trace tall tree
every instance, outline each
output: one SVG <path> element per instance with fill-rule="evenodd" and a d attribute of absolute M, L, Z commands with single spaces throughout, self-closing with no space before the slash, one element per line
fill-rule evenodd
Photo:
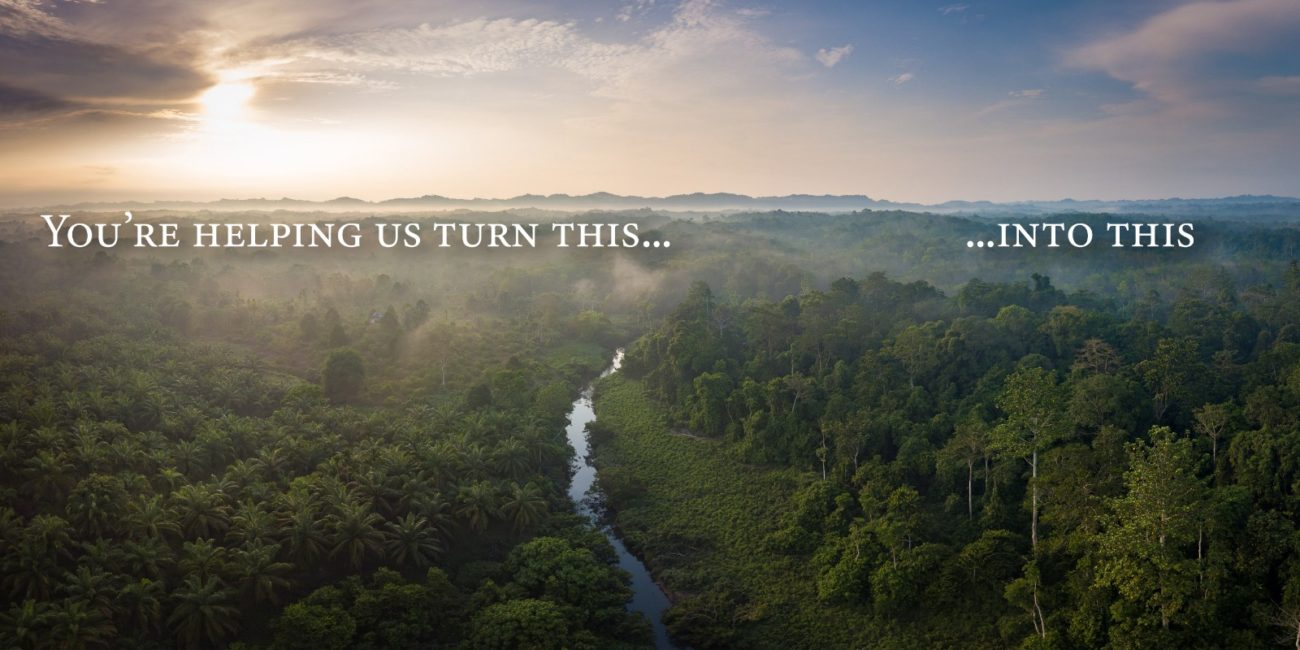
<path fill-rule="evenodd" d="M 1130 469 L 1124 475 L 1126 493 L 1109 501 L 1110 514 L 1099 542 L 1101 562 L 1098 571 L 1098 582 L 1116 588 L 1125 607 L 1112 607 L 1120 619 L 1125 611 L 1139 612 L 1135 620 L 1119 621 L 1118 629 L 1139 634 L 1157 624 L 1162 631 L 1168 631 L 1176 616 L 1185 610 L 1196 589 L 1197 562 L 1186 550 L 1197 543 L 1204 492 L 1202 481 L 1195 475 L 1195 463 L 1190 440 L 1177 438 L 1168 427 L 1153 427 L 1149 441 L 1129 444 Z M 1140 645 L 1152 643 L 1152 639 L 1140 636 L 1135 641 Z"/>
<path fill-rule="evenodd" d="M 1029 487 L 1031 499 L 1030 539 L 1033 556 L 1030 569 L 1026 573 L 1031 595 L 1031 611 L 1037 618 L 1034 626 L 1042 639 L 1047 636 L 1047 627 L 1040 596 L 1040 573 L 1037 569 L 1037 556 L 1039 548 L 1039 515 L 1040 507 L 1039 464 L 1040 454 L 1065 437 L 1070 428 L 1063 414 L 1066 396 L 1063 386 L 1058 384 L 1054 374 L 1039 367 L 1030 367 L 1019 370 L 1008 377 L 996 404 L 1006 415 L 1006 420 L 994 429 L 989 448 L 1005 456 L 1022 458 L 1030 469 Z"/>
<path fill-rule="evenodd" d="M 349 348 L 343 348 L 331 352 L 322 370 L 322 385 L 326 397 L 336 404 L 340 404 L 353 402 L 359 396 L 365 376 L 364 364 L 361 357 L 356 351 Z"/>
<path fill-rule="evenodd" d="M 1216 476 L 1218 472 L 1217 455 L 1218 442 L 1227 431 L 1230 418 L 1229 404 L 1207 404 L 1195 412 L 1195 422 L 1194 427 L 1196 432 L 1209 438 L 1211 442 L 1212 458 L 1213 465 Z"/>
<path fill-rule="evenodd" d="M 973 486 L 976 464 L 988 456 L 989 431 L 987 425 L 982 420 L 972 419 L 959 424 L 953 436 L 940 452 L 939 457 L 941 462 L 962 467 L 966 470 L 966 497 L 968 509 L 968 518 L 973 518 Z"/>
<path fill-rule="evenodd" d="M 1197 343 L 1194 338 L 1162 338 L 1158 343 L 1154 356 L 1138 364 L 1138 371 L 1146 382 L 1153 395 L 1153 415 L 1156 420 L 1161 420 L 1171 405 L 1188 400 L 1194 391 L 1195 384 L 1199 381 L 1203 373 L 1203 366 L 1200 362 Z"/>
<path fill-rule="evenodd" d="M 1065 398 L 1063 387 L 1057 383 L 1055 375 L 1041 368 L 1023 368 L 1008 377 L 996 404 L 1006 415 L 1006 419 L 993 430 L 988 446 L 1002 456 L 1021 458 L 1027 463 L 1030 471 L 1031 517 L 1030 539 L 1032 548 L 1037 549 L 1040 499 L 1038 482 L 1040 454 L 1065 437 L 1070 429 L 1063 413 Z"/>

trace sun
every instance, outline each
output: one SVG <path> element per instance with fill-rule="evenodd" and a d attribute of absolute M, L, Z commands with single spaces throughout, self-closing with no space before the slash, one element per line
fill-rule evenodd
<path fill-rule="evenodd" d="M 205 115 L 213 118 L 224 119 L 231 119 L 239 117 L 245 112 L 248 101 L 255 95 L 255 89 L 251 84 L 244 82 L 223 82 L 211 87 L 202 94 L 199 99 Z"/>

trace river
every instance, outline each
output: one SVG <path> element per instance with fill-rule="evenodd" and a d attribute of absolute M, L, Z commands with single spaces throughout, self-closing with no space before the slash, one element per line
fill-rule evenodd
<path fill-rule="evenodd" d="M 644 564 L 627 550 L 626 546 L 615 530 L 604 520 L 597 508 L 603 501 L 596 483 L 597 471 L 590 461 L 590 446 L 585 425 L 595 419 L 592 401 L 594 382 L 586 386 L 571 408 L 566 435 L 575 453 L 573 476 L 568 491 L 578 513 L 585 517 L 601 530 L 617 552 L 618 566 L 632 576 L 633 599 L 629 605 L 629 610 L 642 613 L 652 624 L 656 648 L 671 649 L 675 647 L 669 639 L 661 617 L 669 606 L 668 598 L 653 580 Z M 617 371 L 621 365 L 624 352 L 619 348 L 608 367 L 599 376 L 603 378 Z"/>

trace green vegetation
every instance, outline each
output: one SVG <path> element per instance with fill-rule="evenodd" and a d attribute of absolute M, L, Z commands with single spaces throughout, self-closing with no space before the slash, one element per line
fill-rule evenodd
<path fill-rule="evenodd" d="M 1169 303 L 1102 300 L 1086 292 L 1065 293 L 1039 274 L 1027 285 L 971 281 L 949 297 L 925 283 L 899 283 L 876 274 L 777 300 L 727 301 L 699 282 L 661 324 L 629 348 L 623 378 L 601 384 L 597 455 L 615 518 L 676 598 L 669 616 L 676 636 L 695 647 L 864 645 L 902 647 L 1261 647 L 1296 635 L 1293 612 L 1300 604 L 1300 547 L 1296 533 L 1300 384 L 1300 268 L 1293 264 L 1272 283 L 1239 284 L 1221 273 L 1210 287 L 1188 277 Z"/>
<path fill-rule="evenodd" d="M 322 373 L 322 387 L 325 397 L 335 403 L 347 403 L 356 400 L 361 391 L 365 373 L 362 359 L 354 350 L 343 348 L 331 353 L 325 363 Z"/>
<path fill-rule="evenodd" d="M 594 223 L 640 222 L 643 232 L 674 244 L 654 250 L 247 250 L 47 249 L 27 214 L 0 227 L 0 647 L 645 647 L 651 639 L 644 621 L 627 613 L 628 582 L 603 536 L 575 514 L 566 494 L 571 453 L 563 436 L 568 405 L 619 345 L 630 342 L 625 374 L 600 384 L 594 436 L 601 481 L 631 548 L 642 554 L 676 601 L 666 623 L 678 641 L 692 646 L 1257 647 L 1294 632 L 1300 601 L 1295 527 L 1300 390 L 1300 271 L 1289 265 L 1299 232 L 1284 223 L 1198 223 L 1195 250 L 969 251 L 959 243 L 991 228 L 977 219 L 903 213 L 670 215 L 638 212 L 581 214 Z M 573 220 L 574 216 L 516 210 L 492 220 Z M 139 211 L 138 221 L 215 218 Z M 284 216 L 250 212 L 220 218 L 261 222 Z"/>
<path fill-rule="evenodd" d="M 815 629 L 823 608 L 816 600 L 815 575 L 805 563 L 770 551 L 765 541 L 790 511 L 790 497 L 805 480 L 796 471 L 761 468 L 737 462 L 718 442 L 669 431 L 656 406 L 646 398 L 639 383 L 614 374 L 599 384 L 593 436 L 599 445 L 598 467 L 601 484 L 612 503 L 617 504 L 619 528 L 632 551 L 652 558 L 651 571 L 670 586 L 670 592 L 702 592 L 684 597 L 686 606 L 696 603 L 710 610 L 704 619 L 669 618 L 668 624 L 675 637 L 694 646 L 699 640 L 693 635 L 698 627 L 707 626 L 710 638 L 731 643 L 762 638 L 773 644 L 790 644 L 802 639 L 835 639 L 834 630 Z M 741 622 L 757 621 L 756 628 L 741 638 Z M 781 618 L 780 626 L 762 625 L 770 617 Z"/>
<path fill-rule="evenodd" d="M 35 246 L 7 244 L 0 260 L 0 286 L 5 296 L 0 325 L 0 648 L 162 647 L 383 648 L 445 644 L 484 648 L 513 647 L 522 639 L 537 647 L 648 646 L 648 625 L 624 609 L 631 595 L 607 541 L 573 514 L 565 490 L 571 453 L 563 436 L 568 403 L 605 362 L 613 324 L 590 306 L 596 298 L 552 291 L 541 298 L 555 313 L 541 321 L 515 304 L 478 304 L 493 273 L 435 285 L 441 265 L 391 277 L 382 261 L 354 260 L 343 272 L 270 256 L 214 252 L 170 261 L 165 253 L 76 253 L 58 258 Z M 547 580 L 562 575 L 562 590 Z"/>

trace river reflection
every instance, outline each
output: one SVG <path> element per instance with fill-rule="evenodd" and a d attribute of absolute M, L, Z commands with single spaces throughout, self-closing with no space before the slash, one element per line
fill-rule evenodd
<path fill-rule="evenodd" d="M 595 418 L 592 402 L 593 384 L 589 384 L 572 406 L 566 433 L 569 443 L 575 451 L 572 480 L 568 491 L 578 513 L 585 517 L 601 530 L 616 550 L 619 567 L 632 575 L 633 598 L 628 608 L 641 613 L 652 623 L 656 648 L 676 648 L 669 639 L 661 617 L 669 605 L 667 597 L 653 580 L 644 564 L 629 552 L 620 537 L 601 517 L 596 508 L 602 499 L 596 484 L 597 470 L 589 461 L 590 446 L 585 426 Z M 624 350 L 618 349 L 610 365 L 600 376 L 604 377 L 618 370 L 623 360 Z"/>

